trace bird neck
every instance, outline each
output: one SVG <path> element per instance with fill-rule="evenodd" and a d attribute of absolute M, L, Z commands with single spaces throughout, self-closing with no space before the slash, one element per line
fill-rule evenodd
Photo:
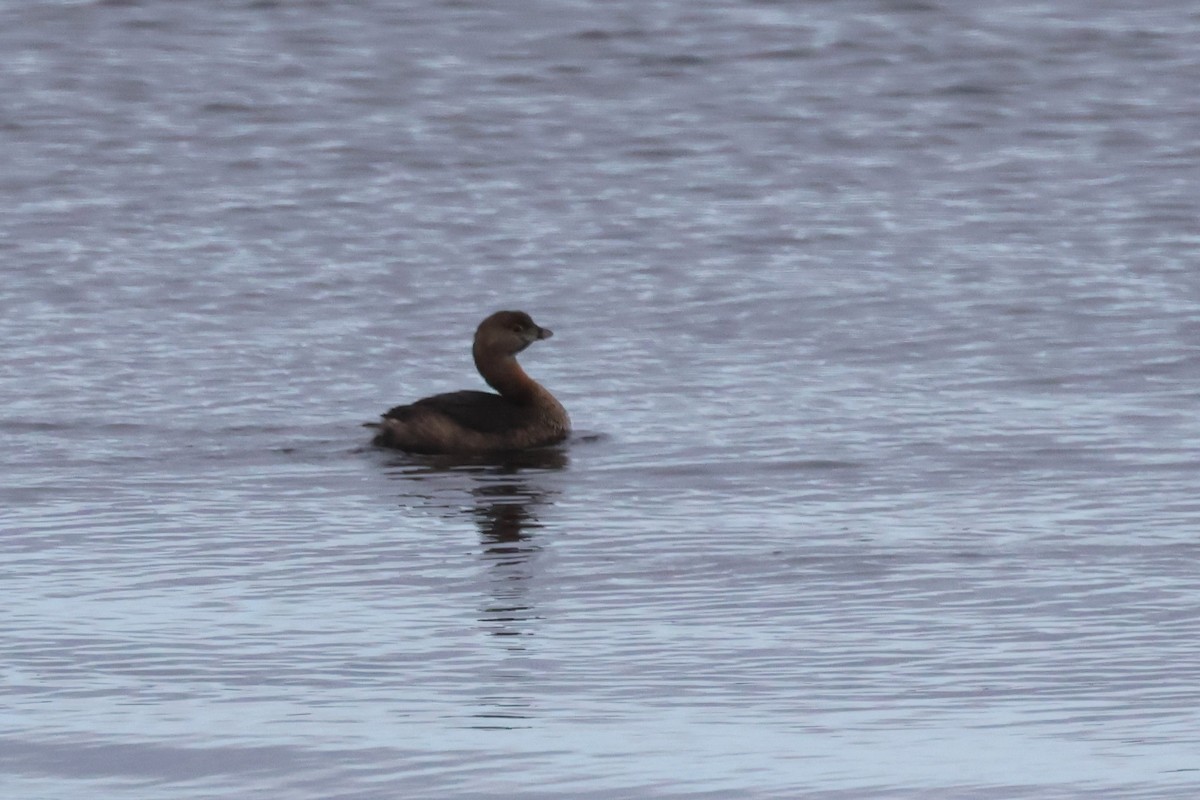
<path fill-rule="evenodd" d="M 530 402 L 541 388 L 539 384 L 527 375 L 514 356 L 506 354 L 501 355 L 476 347 L 473 352 L 475 364 L 479 372 L 486 382 L 500 394 L 506 398 L 518 402 Z"/>

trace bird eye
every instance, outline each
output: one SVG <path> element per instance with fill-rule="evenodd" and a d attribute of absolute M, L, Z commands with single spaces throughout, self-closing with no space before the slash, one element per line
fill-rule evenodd
<path fill-rule="evenodd" d="M 511 330 L 515 333 L 522 333 L 524 329 L 523 326 L 518 323 L 512 325 Z"/>

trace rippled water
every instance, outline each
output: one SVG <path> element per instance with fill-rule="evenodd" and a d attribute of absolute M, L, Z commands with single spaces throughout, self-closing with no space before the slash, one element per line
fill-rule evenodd
<path fill-rule="evenodd" d="M 863 2 L 234 2 L 109 1 L 0 3 L 1 391 L 0 611 L 0 785 L 6 797 L 575 798 L 1191 798 L 1200 790 L 1200 272 L 1199 15 L 1190 4 Z M 479 387 L 467 352 L 474 324 L 499 307 L 522 307 L 557 333 L 523 360 L 568 406 L 580 432 L 567 447 L 514 460 L 450 463 L 373 450 L 360 424 L 395 403 L 434 391 Z"/>

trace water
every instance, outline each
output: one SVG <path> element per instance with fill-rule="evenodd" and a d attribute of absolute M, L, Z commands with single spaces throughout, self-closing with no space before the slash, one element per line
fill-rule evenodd
<path fill-rule="evenodd" d="M 168 3 L 164 1 L 0 4 L 0 181 L 2 468 L 0 782 L 6 797 L 575 798 L 1192 798 L 1200 789 L 1200 499 L 1200 272 L 1200 104 L 1195 91 L 1200 17 L 1189 4 L 857 2 L 658 2 Z M 445 463 L 372 450 L 360 423 L 406 398 L 479 385 L 468 358 L 470 331 L 485 313 L 522 307 L 557 333 L 523 360 L 568 406 L 580 433 L 566 448 L 513 461 Z"/>

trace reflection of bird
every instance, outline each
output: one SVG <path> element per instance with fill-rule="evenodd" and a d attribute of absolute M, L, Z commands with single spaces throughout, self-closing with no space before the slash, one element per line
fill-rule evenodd
<path fill-rule="evenodd" d="M 514 543 L 528 538 L 529 534 L 526 529 L 541 527 L 530 512 L 527 502 L 532 502 L 534 498 L 522 498 L 515 502 L 510 498 L 498 498 L 493 502 L 485 502 L 487 497 L 480 497 L 481 503 L 475 510 L 484 544 Z M 499 490 L 512 490 L 517 487 L 501 486 Z M 489 490 L 488 494 L 495 493 Z"/>
<path fill-rule="evenodd" d="M 472 352 L 476 367 L 485 380 L 499 394 L 467 390 L 436 395 L 391 409 L 384 414 L 373 443 L 417 453 L 475 453 L 525 449 L 561 442 L 570 432 L 570 420 L 564 408 L 550 392 L 527 375 L 514 357 L 535 341 L 550 338 L 552 332 L 535 324 L 528 314 L 518 311 L 499 311 L 486 318 L 476 330 Z"/>

